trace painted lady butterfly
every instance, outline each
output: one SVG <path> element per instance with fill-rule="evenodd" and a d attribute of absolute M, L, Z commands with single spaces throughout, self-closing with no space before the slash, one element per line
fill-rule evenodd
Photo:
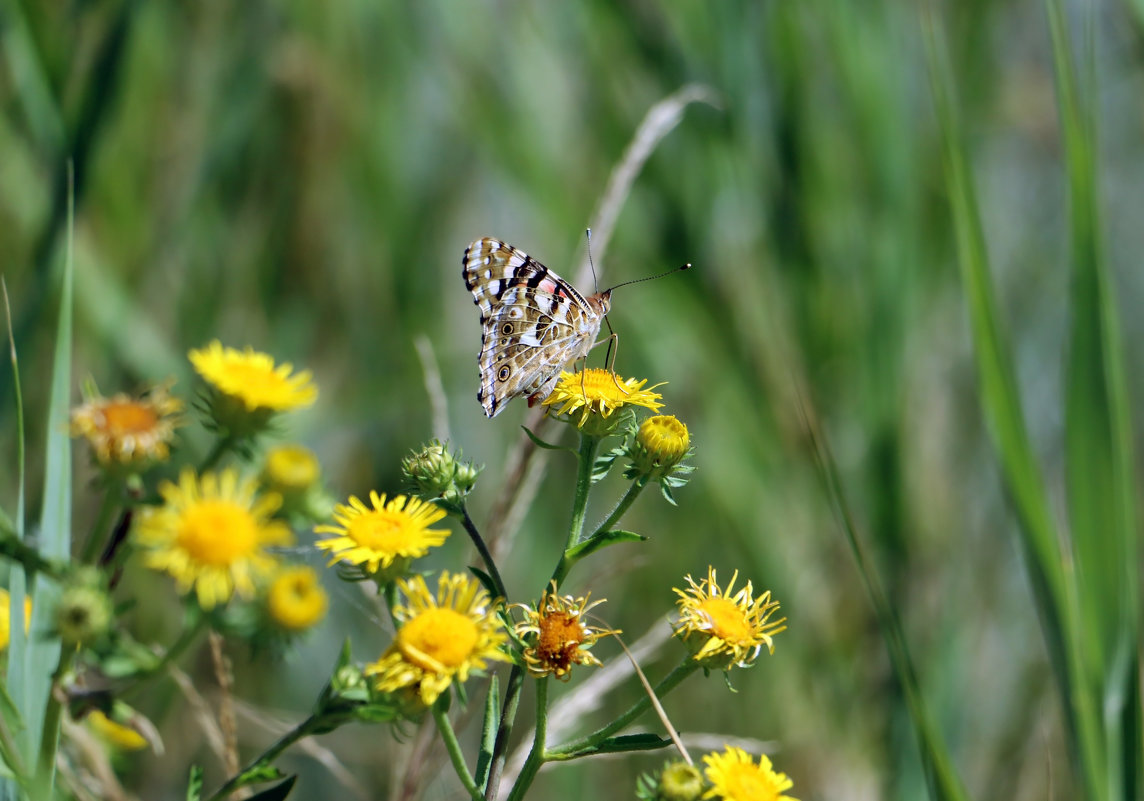
<path fill-rule="evenodd" d="M 496 416 L 511 398 L 527 395 L 530 406 L 551 394 L 558 380 L 561 368 L 569 362 L 584 357 L 595 343 L 602 323 L 610 307 L 611 290 L 585 296 L 545 266 L 521 251 L 499 240 L 487 237 L 472 241 L 463 255 L 463 276 L 479 310 L 483 333 L 479 361 L 481 385 L 477 396 L 489 418 Z"/>

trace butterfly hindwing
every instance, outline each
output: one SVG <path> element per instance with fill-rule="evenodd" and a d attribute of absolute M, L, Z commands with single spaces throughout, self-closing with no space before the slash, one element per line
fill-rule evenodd
<path fill-rule="evenodd" d="M 607 293 L 586 298 L 544 265 L 508 244 L 492 238 L 482 238 L 470 244 L 463 258 L 463 276 L 481 312 L 482 346 L 478 359 L 481 377 L 478 398 L 489 417 L 495 416 L 509 399 L 526 394 L 531 401 L 547 397 L 555 386 L 560 370 L 567 362 L 584 356 L 595 341 L 609 301 Z"/>

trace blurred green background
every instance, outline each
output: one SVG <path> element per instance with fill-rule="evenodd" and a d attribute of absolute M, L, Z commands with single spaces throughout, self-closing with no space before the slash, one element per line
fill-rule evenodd
<path fill-rule="evenodd" d="M 699 469 L 673 509 L 651 491 L 637 503 L 625 526 L 652 536 L 645 546 L 620 546 L 567 585 L 610 600 L 598 612 L 633 641 L 672 607 L 672 586 L 712 565 L 773 590 L 790 622 L 773 655 L 734 677 L 736 695 L 717 677 L 691 680 L 664 702 L 680 730 L 768 740 L 798 799 L 919 799 L 924 793 L 916 746 L 871 608 L 811 462 L 798 399 L 817 410 L 842 471 L 846 493 L 904 624 L 924 690 L 972 797 L 983 799 L 1069 798 L 1073 788 L 1043 644 L 978 400 L 917 12 L 912 3 L 676 2 L 205 2 L 2 0 L 0 25 L 0 268 L 9 287 L 28 418 L 31 499 L 37 497 L 63 232 L 65 159 L 76 168 L 76 389 L 89 374 L 107 394 L 175 375 L 184 397 L 193 389 L 185 352 L 216 337 L 313 370 L 322 395 L 316 406 L 291 418 L 285 434 L 317 450 L 335 495 L 400 490 L 399 457 L 434 433 L 415 338 L 427 336 L 441 371 L 452 441 L 487 467 L 472 504 L 483 525 L 526 410 L 520 401 L 489 422 L 477 402 L 478 315 L 460 276 L 461 253 L 472 238 L 496 235 L 570 277 L 609 174 L 648 108 L 689 81 L 710 85 L 723 107 L 694 104 L 645 165 L 598 265 L 605 285 L 693 262 L 692 272 L 615 293 L 610 321 L 620 337 L 617 371 L 665 385 L 666 409 L 690 425 Z M 1052 488 L 1061 482 L 1061 362 L 1067 311 L 1065 196 L 1047 26 L 1039 2 L 954 3 L 942 21 L 958 83 L 999 296 L 1011 331 L 1029 423 Z M 1139 396 L 1142 272 L 1141 30 L 1127 7 L 1108 3 L 1098 14 L 1096 59 L 1106 229 L 1128 344 L 1130 389 Z M 347 635 L 359 660 L 373 659 L 389 641 L 370 598 L 329 578 L 335 601 L 329 621 L 282 664 L 233 651 L 239 698 L 291 722 L 306 713 Z M 141 799 L 180 799 L 187 763 L 204 762 L 210 787 L 223 776 L 179 694 L 169 688 L 146 699 L 168 747 L 165 756 L 134 756 L 124 781 Z M 537 594 L 555 559 L 571 498 L 571 459 L 555 456 L 502 572 L 520 601 Z M 637 773 L 662 764 L 666 753 L 552 767 L 533 788 L 536 798 L 630 797 Z M 355 728 L 322 739 L 370 798 L 385 798 L 401 776 L 409 744 Z M 149 598 L 130 620 L 140 636 L 165 637 L 179 613 L 168 581 L 133 574 L 124 591 Z M 303 774 L 293 798 L 356 797 L 329 768 L 295 749 L 283 766 Z M 14 418 L 9 371 L 0 371 L 1 506 L 14 508 Z M 430 772 L 423 798 L 462 797 L 448 769 Z M 270 735 L 240 717 L 245 753 L 257 753 Z M 435 565 L 457 568 L 466 554 L 460 530 Z M 623 487 L 607 482 L 589 516 L 599 520 Z M 679 654 L 673 647 L 644 668 L 655 679 Z M 202 452 L 206 436 L 187 429 L 183 446 Z M 641 691 L 633 683 L 609 703 L 617 710 Z M 81 499 L 77 532 L 95 505 Z M 199 688 L 211 695 L 206 656 Z M 92 477 L 79 458 L 77 488 Z"/>

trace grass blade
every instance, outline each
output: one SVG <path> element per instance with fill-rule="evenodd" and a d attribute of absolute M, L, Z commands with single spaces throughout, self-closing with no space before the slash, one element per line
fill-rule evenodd
<path fill-rule="evenodd" d="M 60 297 L 60 308 L 52 370 L 46 443 L 44 493 L 38 542 L 41 556 L 66 562 L 70 554 L 71 536 L 71 452 L 68 425 L 71 385 L 72 294 L 74 266 L 74 195 L 68 205 L 68 231 Z M 58 732 L 44 732 L 47 705 L 55 703 L 50 696 L 51 677 L 59 660 L 61 651 L 59 639 L 49 633 L 53 627 L 51 618 L 59 593 L 58 585 L 41 574 L 31 587 L 33 602 L 31 632 L 27 645 L 26 673 L 23 694 L 12 693 L 21 703 L 31 749 L 49 745 L 53 755 Z M 41 749 L 40 762 L 54 767 L 54 759 L 46 763 Z M 71 194 L 71 172 L 69 168 L 69 194 Z"/>
<path fill-rule="evenodd" d="M 1069 181 L 1072 321 L 1066 370 L 1066 463 L 1070 526 L 1077 568 L 1079 612 L 1085 635 L 1085 689 L 1104 710 L 1106 755 L 1101 763 L 1090 767 L 1094 773 L 1105 769 L 1108 798 L 1136 799 L 1141 788 L 1140 761 L 1141 716 L 1138 686 L 1138 640 L 1137 511 L 1134 493 L 1135 479 L 1131 450 L 1132 436 L 1118 316 L 1104 257 L 1101 233 L 1094 115 L 1085 98 L 1095 96 L 1092 86 L 1082 95 L 1060 0 L 1046 0 L 1057 88 L 1058 108 Z M 1088 42 L 1089 66 L 1093 48 Z M 1086 83 L 1093 82 L 1089 68 Z M 1088 31 L 1092 22 L 1089 8 Z"/>
<path fill-rule="evenodd" d="M 1090 798 L 1105 799 L 1098 773 L 1102 754 L 1099 706 L 1083 682 L 1083 640 L 1077 610 L 1077 589 L 1072 573 L 1065 569 L 1072 555 L 1066 554 L 1050 509 L 1042 475 L 1032 450 L 1015 379 L 1016 372 L 992 288 L 984 235 L 954 99 L 954 83 L 934 19 L 925 22 L 927 50 L 933 95 L 942 136 L 946 176 L 958 247 L 959 262 L 976 355 L 980 398 L 1007 486 L 1020 521 L 1021 542 L 1051 661 L 1062 698 L 1071 751 Z"/>
<path fill-rule="evenodd" d="M 931 798 L 937 801 L 968 801 L 968 797 L 953 767 L 948 748 L 933 721 L 925 704 L 899 620 L 879 579 L 871 560 L 867 557 L 842 490 L 836 464 L 817 423 L 803 404 L 802 409 L 804 422 L 811 441 L 814 456 L 821 480 L 847 538 L 872 604 L 897 678 L 901 686 L 917 740 Z"/>

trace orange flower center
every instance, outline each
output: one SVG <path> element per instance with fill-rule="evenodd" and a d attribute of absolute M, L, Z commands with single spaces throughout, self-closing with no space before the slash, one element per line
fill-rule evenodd
<path fill-rule="evenodd" d="M 258 525 L 248 510 L 230 501 L 218 500 L 201 500 L 183 514 L 177 536 L 177 543 L 197 563 L 215 566 L 228 566 L 254 552 L 258 545 Z"/>
<path fill-rule="evenodd" d="M 438 672 L 441 668 L 456 669 L 465 663 L 472 655 L 478 643 L 479 632 L 477 625 L 468 617 L 450 608 L 430 608 L 404 624 L 397 634 L 398 647 L 406 660 L 427 671 Z"/>
<path fill-rule="evenodd" d="M 753 632 L 742 610 L 736 604 L 725 598 L 718 597 L 706 599 L 698 605 L 697 610 L 708 618 L 712 626 L 712 633 L 723 640 L 732 643 L 743 642 L 751 640 Z"/>
<path fill-rule="evenodd" d="M 153 408 L 133 401 L 109 401 L 104 408 L 103 413 L 106 430 L 114 436 L 152 431 L 159 422 L 159 417 Z"/>
<path fill-rule="evenodd" d="M 567 612 L 550 612 L 539 617 L 539 635 L 537 645 L 537 654 L 545 665 L 563 671 L 569 669 L 576 651 L 583 642 L 584 637 L 583 629 L 577 617 Z"/>

